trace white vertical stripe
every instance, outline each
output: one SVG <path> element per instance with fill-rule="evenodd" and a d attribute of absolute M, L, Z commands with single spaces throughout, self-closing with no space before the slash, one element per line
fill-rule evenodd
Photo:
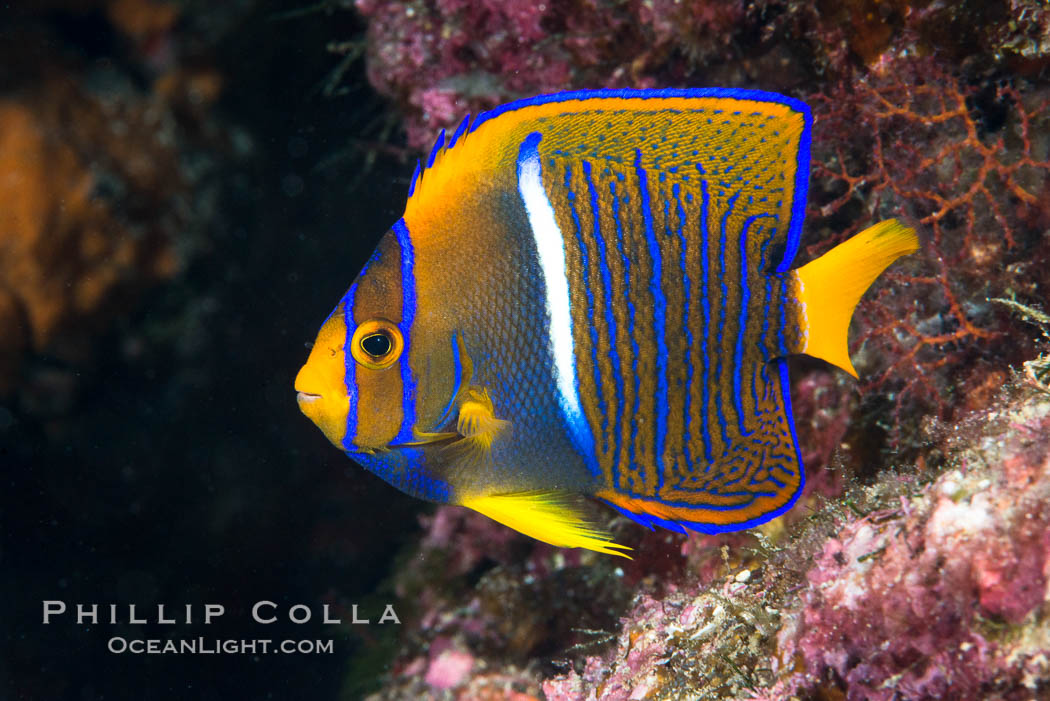
<path fill-rule="evenodd" d="M 554 361 L 560 406 L 578 447 L 587 447 L 586 424 L 581 410 L 576 373 L 569 290 L 566 272 L 564 239 L 557 223 L 554 210 L 543 187 L 540 158 L 536 146 L 539 134 L 532 134 L 522 146 L 517 163 L 518 189 L 528 216 L 546 286 L 546 306 L 550 322 L 548 331 L 549 345 Z"/>

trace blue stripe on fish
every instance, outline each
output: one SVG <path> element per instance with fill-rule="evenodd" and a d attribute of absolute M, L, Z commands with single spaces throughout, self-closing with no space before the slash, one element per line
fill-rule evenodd
<path fill-rule="evenodd" d="M 431 168 L 433 165 L 437 155 L 445 145 L 445 138 L 446 134 L 444 129 L 441 129 L 429 155 L 426 168 Z"/>
<path fill-rule="evenodd" d="M 409 186 L 408 197 L 412 196 L 420 180 L 422 172 L 422 167 L 421 162 L 417 161 L 416 167 L 411 178 Z"/>
<path fill-rule="evenodd" d="M 581 275 L 587 301 L 587 320 L 593 320 L 595 303 L 590 278 L 590 256 L 583 237 L 582 226 L 576 206 L 576 193 L 572 190 L 571 183 L 572 172 L 570 167 L 566 166 L 564 183 L 569 207 L 574 226 L 577 244 L 580 252 L 581 260 Z M 604 417 L 607 411 L 607 403 L 603 392 L 597 356 L 598 342 L 598 330 L 596 324 L 589 323 L 588 328 L 591 344 L 590 352 L 593 380 L 595 384 L 595 396 L 599 413 Z M 598 474 L 600 469 L 595 458 L 593 465 L 589 466 L 594 474 Z M 603 435 L 603 445 L 607 447 L 607 437 Z M 595 455 L 592 447 L 590 454 Z"/>
<path fill-rule="evenodd" d="M 785 328 L 787 317 L 787 305 L 782 293 L 778 310 L 777 337 L 777 348 L 775 354 L 777 356 L 783 356 L 788 354 L 785 337 Z"/>
<path fill-rule="evenodd" d="M 592 177 L 591 162 L 584 160 L 582 166 L 590 196 L 595 240 L 598 246 L 599 266 L 602 273 L 602 282 L 606 321 L 609 329 L 610 342 L 608 351 L 610 356 L 615 387 L 615 398 L 616 406 L 622 406 L 624 397 L 624 389 L 619 355 L 615 343 L 617 328 L 612 308 L 613 295 L 612 290 L 611 274 L 607 264 L 608 252 L 601 227 L 600 208 L 597 190 Z M 619 468 L 618 461 L 614 460 L 611 467 L 611 482 L 619 485 Z M 607 412 L 605 435 L 613 435 L 615 431 L 609 430 L 612 425 L 612 412 Z M 619 443 L 614 436 L 613 440 Z"/>
<path fill-rule="evenodd" d="M 808 182 L 810 166 L 812 115 L 807 105 L 796 100 L 788 99 L 781 100 L 803 115 L 804 125 L 799 144 L 799 149 L 796 158 L 796 168 L 791 219 L 783 258 L 775 272 L 782 274 L 787 272 L 791 267 L 797 252 L 800 241 L 808 194 Z"/>
<path fill-rule="evenodd" d="M 448 144 L 447 148 L 452 149 L 455 145 L 460 137 L 465 133 L 469 125 L 470 115 L 467 114 L 454 132 Z"/>
<path fill-rule="evenodd" d="M 734 357 L 733 384 L 735 405 L 741 437 L 750 436 L 752 432 L 747 429 L 742 402 L 742 378 L 744 343 L 748 321 L 748 312 L 750 308 L 751 290 L 748 282 L 747 253 L 748 243 L 751 226 L 759 219 L 776 217 L 767 213 L 750 216 L 744 223 L 742 233 L 740 237 L 741 285 L 741 294 L 740 311 L 737 322 L 738 326 Z M 752 386 L 754 398 L 754 407 L 757 412 L 758 406 L 757 394 Z M 755 235 L 760 234 L 764 229 L 763 225 L 759 225 Z M 764 256 L 765 243 L 760 250 Z"/>
<path fill-rule="evenodd" d="M 694 377 L 694 367 L 689 349 L 694 347 L 694 336 L 692 326 L 689 322 L 690 306 L 693 284 L 687 269 L 687 241 L 684 235 L 686 215 L 681 199 L 680 183 L 674 183 L 672 187 L 672 194 L 675 200 L 678 226 L 676 234 L 680 247 L 679 265 L 683 278 L 683 314 L 682 321 L 687 343 L 687 351 L 684 355 L 687 374 L 684 392 L 684 419 L 685 435 L 683 441 L 684 458 L 686 465 L 692 466 L 693 461 L 691 445 L 691 427 L 692 415 L 691 406 L 692 402 L 691 393 Z"/>
<path fill-rule="evenodd" d="M 393 227 L 400 250 L 402 297 L 401 321 L 398 325 L 406 348 L 411 348 L 412 328 L 417 309 L 416 284 L 414 269 L 414 250 L 411 239 L 411 235 L 403 219 L 399 219 Z M 402 392 L 403 419 L 401 428 L 393 443 L 406 443 L 414 440 L 414 428 L 416 421 L 416 381 L 409 364 L 409 354 L 405 353 L 399 360 L 402 382 Z"/>
<path fill-rule="evenodd" d="M 663 461 L 666 439 L 669 408 L 668 401 L 668 351 L 666 339 L 666 314 L 667 302 L 662 289 L 663 280 L 662 259 L 659 243 L 654 234 L 650 196 L 646 171 L 641 165 L 641 150 L 636 148 L 636 157 L 635 168 L 638 176 L 642 210 L 645 227 L 645 234 L 651 260 L 650 289 L 654 305 L 654 336 L 657 346 L 657 391 L 655 400 L 656 426 L 655 436 L 656 440 L 654 456 L 657 478 L 657 489 L 662 486 L 665 466 Z"/>
<path fill-rule="evenodd" d="M 462 369 L 461 350 L 459 344 L 459 332 L 453 331 L 451 335 L 451 342 L 453 362 L 453 370 L 454 374 L 452 390 L 448 402 L 440 414 L 435 426 L 435 430 L 440 427 L 447 421 L 452 410 L 456 398 L 460 391 L 462 383 Z"/>
<path fill-rule="evenodd" d="M 352 331 L 346 334 L 343 347 L 345 368 L 344 381 L 349 399 L 349 408 L 346 421 L 346 431 L 342 443 L 343 451 L 351 451 L 353 447 L 353 441 L 357 432 L 357 392 L 356 371 L 357 363 L 354 358 L 350 347 L 353 335 Z M 353 310 L 358 284 L 356 280 L 345 294 L 342 300 L 345 329 L 352 330 L 356 328 L 356 324 L 353 314 Z"/>
<path fill-rule="evenodd" d="M 612 197 L 612 216 L 615 226 L 615 244 L 624 268 L 624 285 L 623 296 L 628 313 L 627 334 L 631 347 L 631 360 L 632 376 L 637 380 L 638 347 L 634 337 L 635 309 L 630 297 L 631 285 L 630 262 L 624 250 L 624 235 L 620 211 L 620 201 L 616 191 L 616 181 L 608 183 Z M 626 404 L 622 399 L 618 404 L 619 412 L 618 423 L 623 431 L 624 424 L 629 423 L 631 436 L 627 450 L 629 465 L 634 466 L 634 450 L 636 442 L 637 425 L 635 421 L 628 421 Z M 624 441 L 621 437 L 616 443 L 615 464 L 619 465 L 624 449 Z M 634 393 L 635 404 L 633 408 L 634 415 L 637 415 L 638 389 L 636 384 Z M 622 485 L 627 492 L 634 493 L 628 485 Z M 616 345 L 614 335 L 610 345 Z"/>
<path fill-rule="evenodd" d="M 627 510 L 606 499 L 599 499 L 603 502 L 627 518 L 651 530 L 654 530 L 653 523 L 654 517 L 644 514 L 637 514 Z"/>
<path fill-rule="evenodd" d="M 701 409 L 704 450 L 707 463 L 707 469 L 715 462 L 711 446 L 710 426 L 708 412 L 710 379 L 709 375 L 710 365 L 709 353 L 710 317 L 711 313 L 708 282 L 709 274 L 709 251 L 708 247 L 709 235 L 708 217 L 709 197 L 707 182 L 701 181 L 701 220 L 700 224 L 702 273 L 701 292 L 702 327 L 704 335 L 702 362 L 702 405 Z"/>
<path fill-rule="evenodd" d="M 505 104 L 480 114 L 469 128 L 470 133 L 474 131 L 482 124 L 503 114 L 531 106 L 576 100 L 587 100 L 599 98 L 647 99 L 682 98 L 697 98 L 710 97 L 728 99 L 740 99 L 781 104 L 805 115 L 807 127 L 811 122 L 810 110 L 806 104 L 796 99 L 779 94 L 759 90 L 732 88 L 676 88 L 649 90 L 624 88 L 568 91 L 537 96 Z M 808 138 L 804 138 L 806 149 L 806 164 L 808 167 Z M 715 115 L 723 110 L 714 110 Z M 809 136 L 808 129 L 804 137 Z"/>
<path fill-rule="evenodd" d="M 721 350 L 723 342 L 727 307 L 729 299 L 729 291 L 727 283 L 728 273 L 726 263 L 727 233 L 727 223 L 734 210 L 740 193 L 736 192 L 727 202 L 727 209 L 720 222 L 719 257 L 720 271 L 719 275 L 720 291 L 719 318 L 718 322 L 716 347 L 719 351 L 716 358 L 716 366 L 715 375 L 719 388 L 715 395 L 715 406 L 723 443 L 723 453 L 730 444 L 728 433 L 728 426 L 724 413 L 722 398 L 722 378 L 723 356 Z"/>

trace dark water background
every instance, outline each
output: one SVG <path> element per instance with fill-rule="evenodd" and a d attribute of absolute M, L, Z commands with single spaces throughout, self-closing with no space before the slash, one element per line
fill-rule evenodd
<path fill-rule="evenodd" d="M 387 574 L 391 555 L 415 527 L 420 504 L 386 487 L 347 460 L 298 412 L 291 383 L 317 329 L 386 228 L 400 213 L 410 166 L 382 156 L 354 188 L 364 164 L 359 152 L 347 152 L 350 137 L 383 108 L 365 85 L 360 62 L 344 78 L 351 94 L 328 99 L 317 89 L 337 62 L 324 45 L 361 33 L 351 12 L 277 19 L 278 13 L 303 7 L 299 2 L 236 4 L 236 20 L 209 41 L 205 53 L 226 83 L 214 119 L 251 140 L 248 156 L 215 162 L 220 183 L 215 220 L 206 229 L 207 254 L 195 256 L 177 279 L 153 289 L 105 335 L 92 367 L 80 370 L 48 357 L 31 357 L 23 374 L 71 376 L 77 388 L 65 410 L 35 411 L 24 396 L 0 401 L 0 533 L 0 637 L 0 699 L 145 699 L 336 698 L 345 682 L 349 662 L 378 631 L 320 625 L 321 606 L 360 603 L 366 616 L 383 595 L 366 600 Z M 54 38 L 49 50 L 72 54 L 85 63 L 132 63 L 100 11 L 20 14 L 0 6 L 0 39 L 40 26 Z M 112 635 L 141 638 L 334 639 L 334 655 L 114 655 L 105 650 Z M 77 626 L 70 613 L 44 627 L 42 600 L 121 605 L 135 604 L 153 619 L 158 602 L 180 611 L 186 604 L 222 603 L 227 614 L 215 625 Z M 250 621 L 250 605 L 264 598 L 279 603 L 280 622 L 264 627 Z M 290 624 L 284 614 L 294 604 L 307 604 L 315 614 L 308 625 Z M 202 10 L 191 21 L 209 20 Z"/>

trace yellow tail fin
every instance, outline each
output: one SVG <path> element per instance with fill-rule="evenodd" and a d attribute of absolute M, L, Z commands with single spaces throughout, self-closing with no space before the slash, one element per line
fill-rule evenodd
<path fill-rule="evenodd" d="M 794 271 L 804 336 L 801 352 L 824 360 L 858 377 L 848 353 L 847 335 L 849 324 L 855 307 L 866 290 L 885 269 L 899 257 L 917 251 L 920 246 L 915 231 L 893 218 L 870 227 L 829 251 L 819 258 Z"/>

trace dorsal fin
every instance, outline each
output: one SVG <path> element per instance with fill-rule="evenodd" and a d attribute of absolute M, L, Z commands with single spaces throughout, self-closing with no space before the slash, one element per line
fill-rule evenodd
<path fill-rule="evenodd" d="M 422 171 L 421 162 L 417 160 L 417 164 L 410 181 L 408 197 L 412 198 L 421 179 Z"/>
<path fill-rule="evenodd" d="M 533 134 L 540 134 L 542 164 L 577 171 L 586 163 L 595 166 L 598 177 L 606 170 L 625 177 L 643 171 L 681 187 L 683 199 L 710 197 L 713 210 L 732 210 L 731 192 L 741 194 L 735 211 L 761 220 L 763 236 L 751 235 L 747 245 L 764 251 L 767 270 L 788 271 L 799 244 L 808 176 L 811 115 L 805 104 L 784 96 L 755 90 L 713 89 L 593 90 L 543 95 L 506 104 L 478 115 L 472 122 L 461 123 L 448 144 L 435 150 L 407 202 L 404 218 L 408 228 L 422 238 L 433 232 L 448 231 L 448 215 L 465 203 L 484 201 L 485 193 L 516 192 L 517 162 L 522 144 Z"/>
<path fill-rule="evenodd" d="M 447 146 L 448 149 L 452 149 L 458 140 L 466 131 L 469 125 L 471 115 L 467 114 L 456 129 Z"/>
<path fill-rule="evenodd" d="M 433 146 L 428 159 L 426 169 L 431 168 L 434 164 L 435 159 L 437 155 L 445 146 L 445 130 L 441 129 L 437 138 Z"/>
<path fill-rule="evenodd" d="M 446 129 L 441 129 L 427 158 L 425 168 L 419 161 L 411 180 L 408 196 L 410 201 L 414 197 L 418 196 L 423 186 L 423 181 L 426 176 L 436 170 L 440 165 L 446 154 L 462 139 L 469 129 L 471 115 L 467 114 L 453 133 L 451 139 L 446 139 Z"/>

